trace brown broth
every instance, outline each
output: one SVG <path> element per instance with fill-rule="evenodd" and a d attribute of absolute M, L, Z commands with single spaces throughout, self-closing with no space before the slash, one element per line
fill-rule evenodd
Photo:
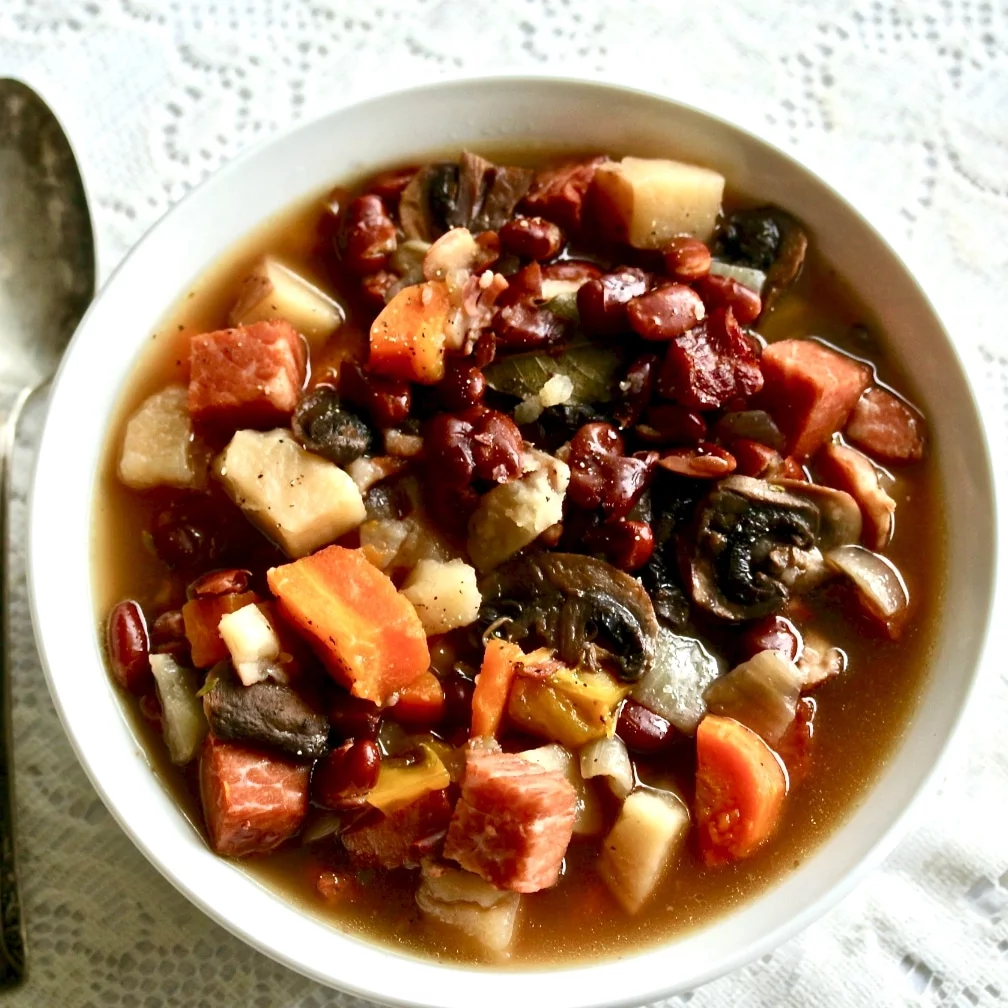
<path fill-rule="evenodd" d="M 811 776 L 789 796 L 777 837 L 747 861 L 717 869 L 705 868 L 690 844 L 643 912 L 632 918 L 617 907 L 591 866 L 597 844 L 574 841 L 568 853 L 566 874 L 555 888 L 524 898 L 510 965 L 570 963 L 627 954 L 709 921 L 755 895 L 807 858 L 851 813 L 899 743 L 914 710 L 926 672 L 941 603 L 944 563 L 944 522 L 933 459 L 898 470 L 892 494 L 898 502 L 896 536 L 887 553 L 905 575 L 916 609 L 908 631 L 898 644 L 882 638 L 852 611 L 848 596 L 831 591 L 811 597 L 815 625 L 850 657 L 848 672 L 816 689 L 815 751 Z M 185 381 L 188 335 L 224 326 L 240 279 L 264 252 L 276 253 L 311 279 L 331 287 L 313 251 L 319 203 L 314 199 L 253 234 L 195 283 L 169 314 L 142 354 L 113 419 L 94 505 L 93 570 L 99 621 L 119 598 L 130 597 L 157 611 L 181 603 L 185 591 L 149 550 L 144 533 L 161 495 L 130 492 L 115 477 L 122 424 L 145 397 L 171 381 Z M 332 908 L 316 895 L 313 871 L 318 866 L 311 851 L 297 848 L 241 862 L 253 877 L 339 929 L 411 953 L 448 961 L 482 961 L 479 951 L 459 932 L 423 919 L 414 902 L 412 873 L 372 874 L 359 899 Z M 760 326 L 767 340 L 813 334 L 875 364 L 879 379 L 913 397 L 904 373 L 872 336 L 872 320 L 838 276 L 812 246 L 802 277 Z M 127 708 L 155 771 L 201 833 L 202 821 L 193 780 L 170 765 L 163 744 L 130 703 Z M 688 800 L 692 796 L 691 763 L 683 758 L 677 780 Z"/>

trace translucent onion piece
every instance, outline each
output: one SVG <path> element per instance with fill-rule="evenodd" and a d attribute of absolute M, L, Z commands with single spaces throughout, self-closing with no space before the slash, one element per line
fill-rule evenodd
<path fill-rule="evenodd" d="M 623 800 L 634 788 L 634 776 L 633 767 L 626 746 L 619 737 L 597 739 L 583 748 L 579 754 L 581 774 L 586 780 L 597 776 L 607 778 L 615 795 Z"/>
<path fill-rule="evenodd" d="M 829 567 L 847 576 L 853 581 L 870 611 L 884 621 L 889 622 L 909 606 L 909 592 L 901 574 L 894 564 L 886 558 L 858 545 L 845 545 L 830 551 L 824 556 Z"/>

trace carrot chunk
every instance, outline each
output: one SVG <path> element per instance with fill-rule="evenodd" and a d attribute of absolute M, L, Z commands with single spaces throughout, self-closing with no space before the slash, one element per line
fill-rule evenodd
<path fill-rule="evenodd" d="M 369 367 L 378 374 L 423 384 L 435 384 L 444 376 L 445 330 L 451 308 L 447 285 L 439 280 L 406 287 L 390 300 L 371 326 Z"/>
<path fill-rule="evenodd" d="M 872 381 L 872 370 L 868 365 L 831 350 L 814 340 L 792 339 L 771 344 L 764 350 L 761 361 L 764 384 L 760 402 L 771 414 L 788 439 L 787 452 L 801 462 L 815 453 L 834 433 L 842 428 L 858 400 Z"/>
<path fill-rule="evenodd" d="M 334 545 L 294 562 L 267 571 L 268 585 L 280 602 L 282 612 L 311 645 L 335 679 L 348 687 L 353 695 L 382 705 L 429 669 L 429 653 L 423 627 L 412 604 L 398 593 L 390 578 L 367 561 L 362 552 Z"/>
<path fill-rule="evenodd" d="M 400 691 L 398 701 L 389 711 L 389 715 L 398 722 L 413 727 L 430 727 L 441 721 L 445 708 L 445 696 L 440 681 L 430 670 L 423 673 L 408 686 Z"/>
<path fill-rule="evenodd" d="M 220 636 L 218 627 L 221 617 L 259 600 L 254 592 L 246 592 L 196 598 L 185 603 L 182 608 L 185 633 L 190 645 L 193 665 L 198 668 L 208 668 L 229 657 L 228 648 Z"/>
<path fill-rule="evenodd" d="M 697 763 L 695 809 L 701 854 L 708 865 L 716 865 L 750 856 L 772 835 L 778 823 L 787 789 L 787 779 L 778 758 L 758 734 L 731 718 L 709 715 L 701 721 L 697 731 Z"/>
<path fill-rule="evenodd" d="M 523 657 L 523 652 L 518 646 L 510 642 L 494 638 L 488 642 L 484 655 L 480 673 L 476 677 L 472 703 L 471 737 L 494 737 L 499 729 L 519 660 Z"/>
<path fill-rule="evenodd" d="M 924 420 L 905 403 L 893 394 L 880 387 L 871 387 L 863 394 L 855 406 L 845 431 L 846 436 L 852 443 L 875 457 L 888 461 L 912 461 L 922 458 L 924 446 Z"/>

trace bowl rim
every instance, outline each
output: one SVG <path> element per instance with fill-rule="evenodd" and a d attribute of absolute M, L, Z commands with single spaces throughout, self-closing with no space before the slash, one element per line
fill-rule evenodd
<path fill-rule="evenodd" d="M 769 931 L 692 974 L 624 995 L 605 994 L 603 1000 L 589 989 L 562 1004 L 587 1008 L 641 1004 L 701 985 L 767 953 L 832 908 L 873 870 L 899 841 L 920 804 L 946 768 L 970 706 L 978 700 L 978 683 L 986 670 L 992 670 L 992 616 L 1004 585 L 999 513 L 1002 497 L 991 456 L 993 441 L 961 355 L 942 318 L 900 253 L 835 186 L 754 130 L 704 108 L 648 90 L 596 79 L 533 73 L 459 74 L 417 87 L 382 90 L 364 98 L 338 103 L 259 140 L 217 169 L 165 212 L 126 254 L 104 283 L 76 330 L 52 383 L 51 400 L 63 395 L 65 370 L 99 305 L 130 263 L 146 252 L 186 212 L 194 196 L 237 175 L 266 150 L 318 127 L 322 122 L 353 109 L 366 109 L 420 94 L 434 95 L 466 87 L 517 86 L 548 89 L 553 87 L 622 94 L 671 106 L 699 117 L 788 163 L 791 170 L 809 177 L 826 190 L 895 263 L 929 314 L 959 369 L 978 430 L 982 432 L 981 455 L 984 500 L 989 506 L 994 542 L 983 588 L 987 606 L 963 698 L 933 761 L 889 823 L 855 862 L 819 897 Z M 28 504 L 28 544 L 26 569 L 34 634 L 49 692 L 75 755 L 110 813 L 153 867 L 190 901 L 229 932 L 277 962 L 319 982 L 378 1003 L 436 1008 L 457 1002 L 425 1000 L 406 994 L 354 984 L 282 951 L 221 910 L 174 870 L 147 844 L 92 765 L 72 712 L 66 708 L 49 660 L 46 637 L 41 628 L 43 610 L 49 605 L 42 597 L 43 549 L 38 504 L 47 472 L 51 432 L 48 412 L 35 461 Z M 599 963 L 509 968 L 499 972 L 483 967 L 473 969 L 404 955 L 355 935 L 333 930 L 333 937 L 377 951 L 379 956 L 435 971 L 449 980 L 451 974 L 500 981 L 507 977 L 531 978 L 534 983 L 550 976 L 585 976 L 655 954 L 697 931 L 689 931 L 657 945 L 644 947 L 626 958 L 607 958 Z M 791 872 L 742 903 L 742 909 L 782 884 Z M 848 814 L 848 819 L 878 785 L 878 779 L 867 787 Z M 739 912 L 733 909 L 700 927 L 711 928 Z M 324 926 L 322 919 L 299 909 L 296 913 Z M 96 486 L 92 482 L 87 503 L 90 516 Z M 257 880 L 242 873 L 245 884 L 262 888 Z M 291 902 L 269 890 L 274 899 Z"/>

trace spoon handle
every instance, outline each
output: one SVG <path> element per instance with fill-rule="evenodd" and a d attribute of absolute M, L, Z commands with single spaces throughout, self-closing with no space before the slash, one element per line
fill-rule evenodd
<path fill-rule="evenodd" d="M 25 935 L 15 857 L 13 732 L 11 712 L 11 639 L 9 578 L 10 574 L 11 536 L 9 513 L 14 443 L 19 418 L 32 390 L 27 388 L 19 393 L 0 431 L 0 626 L 2 630 L 0 645 L 0 989 L 7 989 L 20 983 L 25 973 Z"/>

